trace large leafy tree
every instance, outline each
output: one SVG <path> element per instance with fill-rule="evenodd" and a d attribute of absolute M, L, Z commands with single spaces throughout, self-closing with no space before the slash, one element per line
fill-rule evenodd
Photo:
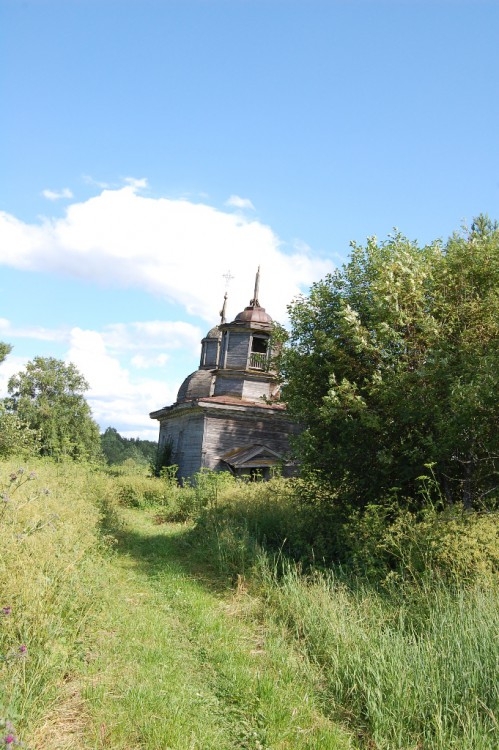
<path fill-rule="evenodd" d="M 25 369 L 10 378 L 8 385 L 9 396 L 5 402 L 8 410 L 16 415 L 40 435 L 41 453 L 57 458 L 68 457 L 75 459 L 86 459 L 99 455 L 100 449 L 99 428 L 92 418 L 90 407 L 83 396 L 89 385 L 73 363 L 67 364 L 55 358 L 36 357 L 28 363 Z"/>
<path fill-rule="evenodd" d="M 342 489 L 349 502 L 360 506 L 394 494 L 416 497 L 419 478 L 430 462 L 442 492 L 449 502 L 460 500 L 469 506 L 492 496 L 496 487 L 498 450 L 496 385 L 499 368 L 499 233 L 497 225 L 480 216 L 468 231 L 453 235 L 444 247 L 439 241 L 421 248 L 398 233 L 381 242 L 371 237 L 364 248 L 353 243 L 350 262 L 312 287 L 310 296 L 297 298 L 290 307 L 292 329 L 289 346 L 282 354 L 281 370 L 285 383 L 284 395 L 291 412 L 304 428 L 298 442 L 298 452 L 305 467 L 319 472 L 326 481 Z"/>

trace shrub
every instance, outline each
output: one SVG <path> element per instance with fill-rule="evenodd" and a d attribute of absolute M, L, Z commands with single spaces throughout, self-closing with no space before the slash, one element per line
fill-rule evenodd
<path fill-rule="evenodd" d="M 0 459 L 6 458 L 12 456 L 17 455 L 23 458 L 38 455 L 40 450 L 40 443 L 39 434 L 36 430 L 32 429 L 14 414 L 7 413 L 4 406 L 0 402 Z"/>

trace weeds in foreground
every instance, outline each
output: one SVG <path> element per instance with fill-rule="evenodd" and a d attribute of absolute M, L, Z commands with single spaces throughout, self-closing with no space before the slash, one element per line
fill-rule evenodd
<path fill-rule="evenodd" d="M 101 501 L 104 494 L 99 488 L 100 481 L 93 470 L 68 464 L 53 465 L 39 460 L 33 463 L 35 470 L 8 463 L 1 464 L 1 495 L 0 526 L 2 534 L 2 545 L 0 551 L 0 656 L 0 719 L 4 725 L 4 744 L 15 747 L 21 737 L 27 744 L 33 729 L 58 697 L 64 676 L 70 674 L 88 611 L 93 606 L 96 588 L 99 584 L 99 557 L 104 549 L 99 530 L 101 516 L 96 498 Z"/>

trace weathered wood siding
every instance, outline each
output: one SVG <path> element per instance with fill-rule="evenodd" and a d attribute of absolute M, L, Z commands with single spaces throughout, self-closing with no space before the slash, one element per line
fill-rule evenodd
<path fill-rule="evenodd" d="M 248 333 L 231 331 L 229 335 L 229 340 L 225 365 L 227 369 L 246 369 L 248 360 L 251 337 Z"/>
<path fill-rule="evenodd" d="M 253 400 L 257 401 L 263 397 L 270 397 L 270 384 L 268 380 L 264 381 L 261 380 L 245 379 L 243 383 L 243 392 L 242 394 L 244 399 Z"/>
<path fill-rule="evenodd" d="M 214 393 L 215 396 L 231 396 L 241 398 L 243 393 L 243 380 L 241 376 L 235 376 L 231 377 L 224 374 L 219 373 L 216 379 Z"/>
<path fill-rule="evenodd" d="M 201 364 L 203 366 L 209 366 L 216 367 L 218 360 L 218 355 L 219 345 L 217 341 L 209 341 L 204 344 L 203 350 L 203 354 Z"/>
<path fill-rule="evenodd" d="M 192 414 L 183 412 L 161 421 L 160 434 L 160 445 L 171 442 L 172 448 L 172 463 L 179 465 L 179 477 L 185 478 L 200 470 L 202 463 L 202 452 L 204 421 L 203 412 L 197 411 Z"/>
<path fill-rule="evenodd" d="M 267 412 L 263 415 L 257 415 L 253 412 L 232 414 L 221 409 L 219 413 L 210 413 L 205 416 L 205 432 L 203 444 L 203 466 L 217 470 L 227 470 L 227 465 L 219 459 L 222 455 L 235 448 L 247 446 L 257 443 L 263 444 L 282 455 L 287 455 L 289 451 L 289 436 L 294 433 L 295 428 L 288 420 L 283 412 Z"/>

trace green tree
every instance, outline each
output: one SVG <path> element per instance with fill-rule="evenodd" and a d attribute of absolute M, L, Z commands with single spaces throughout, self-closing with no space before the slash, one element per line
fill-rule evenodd
<path fill-rule="evenodd" d="M 102 452 L 109 464 L 119 464 L 129 459 L 133 460 L 135 463 L 148 466 L 155 460 L 157 449 L 157 443 L 153 441 L 145 440 L 138 438 L 127 438 L 120 435 L 116 429 L 112 427 L 108 427 L 100 437 Z"/>
<path fill-rule="evenodd" d="M 39 450 L 38 433 L 31 429 L 14 414 L 8 414 L 4 403 L 0 402 L 0 457 L 4 458 L 8 456 L 17 454 L 23 456 L 35 455 Z M 13 348 L 10 345 L 0 341 L 0 365 Z"/>
<path fill-rule="evenodd" d="M 83 395 L 88 388 L 88 384 L 74 364 L 66 364 L 62 361 L 54 358 L 35 357 L 33 361 L 28 362 L 25 369 L 10 378 L 8 385 L 9 396 L 5 401 L 7 409 L 40 435 L 41 454 L 57 458 L 68 457 L 75 459 L 85 459 L 97 457 L 100 453 L 99 428 L 92 418 L 90 408 Z"/>
<path fill-rule="evenodd" d="M 281 357 L 281 371 L 285 383 L 284 396 L 291 412 L 304 428 L 296 446 L 304 467 L 316 471 L 335 487 L 341 487 L 349 502 L 362 506 L 397 492 L 407 497 L 416 497 L 419 475 L 426 473 L 425 464 L 432 463 L 441 490 L 450 503 L 458 499 L 468 506 L 492 495 L 497 485 L 497 459 L 499 452 L 495 390 L 497 386 L 499 326 L 499 230 L 485 217 L 479 217 L 468 231 L 453 235 L 444 247 L 439 241 L 422 248 L 397 233 L 381 243 L 371 237 L 364 248 L 352 243 L 351 259 L 345 266 L 312 287 L 310 296 L 297 298 L 290 307 L 291 327 L 290 344 Z"/>
<path fill-rule="evenodd" d="M 12 348 L 11 345 L 7 344 L 3 342 L 0 342 L 0 363 L 2 363 L 10 352 Z"/>

